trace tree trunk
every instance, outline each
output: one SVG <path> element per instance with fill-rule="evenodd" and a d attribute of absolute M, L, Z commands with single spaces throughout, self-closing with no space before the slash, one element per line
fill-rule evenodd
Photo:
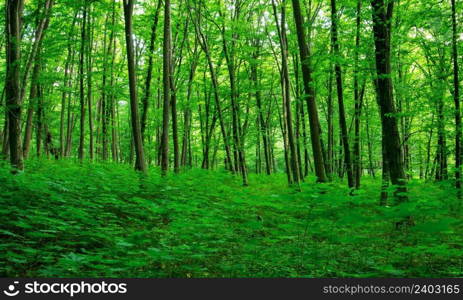
<path fill-rule="evenodd" d="M 256 49 L 253 53 L 253 58 L 254 60 L 250 67 L 251 69 L 251 80 L 253 81 L 255 92 L 255 96 L 258 113 L 258 119 L 259 133 L 262 137 L 263 148 L 265 161 L 266 172 L 267 176 L 271 174 L 271 166 L 268 134 L 265 119 L 263 113 L 262 100 L 260 87 L 258 79 L 258 71 L 257 66 L 259 55 L 259 48 L 258 41 L 255 41 Z"/>
<path fill-rule="evenodd" d="M 335 164 L 334 145 L 335 141 L 334 140 L 334 133 L 333 110 L 334 112 L 333 103 L 333 67 L 330 62 L 330 66 L 328 82 L 327 110 L 327 121 L 328 125 L 327 136 L 327 159 L 325 163 L 327 166 L 326 171 L 331 180 L 335 173 Z M 331 55 L 332 53 L 332 46 L 331 48 Z"/>
<path fill-rule="evenodd" d="M 50 18 L 50 11 L 53 1 L 47 0 L 44 5 L 43 11 L 41 14 L 41 6 L 37 10 L 38 14 L 37 25 L 34 36 L 34 43 L 23 76 L 23 81 L 24 83 L 21 88 L 21 102 L 24 97 L 24 91 L 27 85 L 27 80 L 30 64 L 34 63 L 33 73 L 32 74 L 30 92 L 28 110 L 27 109 L 26 126 L 24 135 L 23 152 L 24 159 L 27 159 L 28 157 L 32 135 L 33 119 L 34 107 L 36 103 L 37 88 L 36 83 L 39 77 L 40 65 L 38 61 L 41 51 L 42 42 L 45 32 L 48 27 Z"/>
<path fill-rule="evenodd" d="M 391 64 L 390 60 L 391 46 L 390 42 L 391 32 L 391 24 L 393 9 L 393 2 L 388 2 L 386 6 L 385 0 L 372 0 L 371 4 L 372 8 L 373 30 L 375 46 L 375 51 L 377 78 L 377 85 L 378 97 L 381 113 L 381 118 L 383 129 L 383 142 L 385 146 L 385 153 L 389 169 L 390 180 L 397 188 L 395 194 L 396 202 L 401 202 L 409 200 L 406 194 L 406 178 L 403 163 L 403 157 L 395 106 L 393 96 L 393 88 L 391 74 Z"/>
<path fill-rule="evenodd" d="M 94 157 L 94 129 L 93 110 L 92 79 L 92 60 L 93 34 L 91 24 L 91 3 L 88 7 L 89 11 L 87 14 L 87 36 L 88 38 L 86 50 L 87 50 L 87 94 L 88 114 L 89 128 L 89 157 L 92 161 Z"/>
<path fill-rule="evenodd" d="M 359 89 L 359 62 L 360 40 L 361 18 L 361 13 L 362 1 L 360 0 L 357 2 L 356 23 L 355 53 L 354 62 L 354 108 L 355 112 L 354 121 L 354 133 L 353 156 L 353 169 L 355 185 L 356 190 L 360 188 L 361 172 L 361 161 L 360 154 L 361 156 L 360 141 L 360 121 L 362 106 L 361 95 L 363 95 L 365 88 L 365 83 L 361 92 Z"/>
<path fill-rule="evenodd" d="M 232 121 L 232 132 L 235 160 L 236 171 L 241 173 L 243 185 L 248 186 L 247 169 L 245 162 L 244 143 L 241 138 L 241 127 L 239 113 L 239 108 L 237 90 L 236 83 L 237 85 L 235 65 L 235 42 L 238 38 L 236 31 L 233 31 L 232 35 L 233 39 L 230 43 L 230 48 L 225 37 L 225 24 L 221 29 L 223 50 L 226 61 L 230 84 L 230 93 Z M 239 11 L 233 10 L 233 22 L 238 22 Z"/>
<path fill-rule="evenodd" d="M 142 108 L 141 127 L 142 139 L 145 140 L 145 132 L 148 112 L 149 104 L 149 99 L 151 95 L 151 83 L 152 79 L 153 59 L 153 54 L 155 45 L 157 28 L 160 10 L 162 2 L 161 0 L 158 0 L 157 6 L 154 14 L 153 23 L 151 29 L 151 33 L 149 46 L 148 53 L 148 62 L 147 73 L 145 81 L 145 92 L 142 101 Z"/>
<path fill-rule="evenodd" d="M 20 97 L 20 101 L 22 101 L 24 97 L 27 85 L 30 70 L 34 62 L 42 41 L 44 32 L 48 26 L 50 17 L 50 13 L 53 5 L 53 0 L 47 0 L 44 4 L 43 14 L 40 21 L 38 23 L 34 36 L 34 41 L 25 67 L 23 71 L 22 77 L 21 79 L 23 83 L 21 87 Z M 24 5 L 24 0 L 19 1 Z"/>
<path fill-rule="evenodd" d="M 109 98 L 107 94 L 107 80 L 108 58 L 112 53 L 112 49 L 114 36 L 115 14 L 115 0 L 113 0 L 112 8 L 111 25 L 111 31 L 109 35 L 109 39 L 108 44 L 106 50 L 106 34 L 105 32 L 104 49 L 103 68 L 102 81 L 101 104 L 101 122 L 102 130 L 101 128 L 102 144 L 102 159 L 107 161 L 108 157 L 108 127 L 111 114 L 111 108 L 112 104 L 108 103 Z"/>
<path fill-rule="evenodd" d="M 26 126 L 24 135 L 23 150 L 23 155 L 24 159 L 27 159 L 29 155 L 30 145 L 32 137 L 33 125 L 33 119 L 34 111 L 38 105 L 37 97 L 37 93 L 38 85 L 37 83 L 40 69 L 40 65 L 38 61 L 36 61 L 33 70 L 31 80 L 29 97 L 29 101 L 26 120 Z M 36 116 L 38 120 L 41 116 Z"/>
<path fill-rule="evenodd" d="M 198 40 L 202 49 L 205 54 L 210 74 L 213 87 L 214 96 L 215 104 L 217 112 L 225 150 L 226 154 L 226 168 L 235 173 L 236 168 L 232 161 L 231 155 L 231 151 L 229 141 L 227 130 L 225 126 L 225 122 L 223 117 L 219 93 L 219 87 L 217 78 L 208 44 L 206 38 L 201 30 L 199 22 L 192 18 L 194 24 L 196 35 L 198 36 Z"/>
<path fill-rule="evenodd" d="M 456 5 L 455 0 L 451 0 L 452 12 L 452 40 L 453 74 L 453 95 L 455 106 L 455 170 L 455 178 L 456 180 L 455 185 L 457 189 L 457 194 L 458 198 L 461 198 L 461 162 L 462 158 L 461 147 L 461 132 L 462 128 L 461 123 L 460 98 L 459 87 L 459 75 L 458 56 L 458 52 L 457 41 L 458 37 L 456 15 Z"/>
<path fill-rule="evenodd" d="M 292 174 L 293 183 L 300 184 L 300 177 L 297 154 L 295 136 L 294 138 L 293 123 L 291 101 L 290 87 L 290 83 L 287 59 L 288 57 L 288 46 L 286 34 L 285 5 L 283 1 L 281 11 L 280 39 L 281 48 L 282 68 L 282 81 L 283 85 L 282 87 L 284 94 L 283 100 L 286 120 L 286 128 L 288 139 L 288 144 L 290 152 L 290 156 L 289 159 L 290 165 L 288 169 L 290 169 Z"/>
<path fill-rule="evenodd" d="M 86 0 L 83 8 L 83 12 L 81 30 L 81 44 L 80 51 L 79 70 L 80 92 L 80 132 L 78 154 L 78 158 L 82 161 L 84 157 L 84 151 L 85 129 L 85 98 L 84 75 L 84 66 L 85 52 L 86 36 L 87 4 L 87 0 Z"/>
<path fill-rule="evenodd" d="M 162 174 L 166 175 L 169 165 L 169 112 L 170 100 L 171 84 L 170 86 L 171 78 L 170 80 L 171 72 L 171 41 L 170 0 L 165 0 L 164 7 L 164 31 L 163 54 L 163 124 L 162 128 L 161 149 L 161 164 Z"/>
<path fill-rule="evenodd" d="M 310 62 L 310 55 L 308 46 L 306 42 L 303 17 L 302 16 L 299 0 L 292 0 L 294 19 L 295 19 L 300 55 L 301 66 L 306 100 L 307 104 L 309 119 L 311 138 L 315 169 L 318 182 L 326 182 L 327 180 L 324 163 L 321 143 L 320 128 L 318 114 L 313 86 L 312 73 Z"/>
<path fill-rule="evenodd" d="M 8 120 L 8 132 L 10 151 L 10 161 L 13 168 L 20 170 L 24 169 L 20 137 L 21 125 L 21 91 L 20 72 L 21 34 L 23 8 L 24 4 L 23 0 L 6 0 L 6 16 L 5 27 L 7 43 L 6 44 L 6 75 L 5 79 L 6 99 L 6 105 Z"/>
<path fill-rule="evenodd" d="M 147 172 L 141 133 L 139 118 L 138 107 L 137 92 L 136 75 L 134 55 L 133 37 L 132 28 L 132 19 L 134 0 L 123 0 L 125 27 L 125 36 L 127 53 L 128 75 L 129 79 L 130 99 L 131 120 L 131 124 L 136 157 L 135 170 L 145 173 Z"/>
<path fill-rule="evenodd" d="M 337 27 L 338 19 L 336 5 L 336 0 L 331 0 L 331 34 L 333 47 L 333 51 L 335 58 L 335 74 L 336 80 L 337 92 L 339 115 L 339 123 L 340 125 L 342 142 L 343 146 L 344 162 L 346 169 L 348 180 L 348 184 L 349 188 L 354 188 L 355 184 L 352 167 L 351 153 L 349 145 L 349 139 L 347 129 L 343 95 L 342 69 L 339 61 L 341 57 L 339 48 Z"/>
<path fill-rule="evenodd" d="M 182 142 L 182 146 L 181 157 L 180 162 L 181 166 L 187 166 L 187 165 L 191 166 L 188 162 L 187 156 L 189 152 L 188 149 L 191 142 L 191 118 L 192 113 L 190 105 L 190 101 L 192 92 L 192 87 L 197 65 L 199 57 L 198 58 L 197 43 L 197 39 L 195 39 L 195 45 L 193 53 L 193 61 L 190 66 L 187 88 L 186 107 L 184 111 L 184 126 Z"/>

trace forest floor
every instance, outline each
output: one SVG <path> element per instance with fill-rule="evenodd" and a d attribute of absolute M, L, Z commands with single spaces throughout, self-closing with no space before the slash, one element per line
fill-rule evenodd
<path fill-rule="evenodd" d="M 378 206 L 379 180 L 364 179 L 362 189 L 354 196 L 349 196 L 344 183 L 315 184 L 311 177 L 302 186 L 302 193 L 288 188 L 284 174 L 268 176 L 250 175 L 250 187 L 241 187 L 239 179 L 224 172 L 193 169 L 180 174 L 161 178 L 153 167 L 147 179 L 142 179 L 127 166 L 112 164 L 80 164 L 70 161 L 34 161 L 27 162 L 26 172 L 13 176 L 4 163 L 0 168 L 0 276 L 45 277 L 450 277 L 463 276 L 463 221 L 461 205 L 455 199 L 451 182 L 429 183 L 413 180 L 410 184 L 410 202 L 395 207 L 382 207 Z M 415 226 L 399 230 L 394 228 L 394 222 L 406 215 L 413 215 Z"/>

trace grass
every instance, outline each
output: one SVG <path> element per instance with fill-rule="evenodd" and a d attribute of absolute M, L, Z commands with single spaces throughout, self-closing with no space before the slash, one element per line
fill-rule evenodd
<path fill-rule="evenodd" d="M 27 172 L 12 177 L 6 164 L 0 166 L 0 276 L 7 277 L 283 277 L 463 277 L 463 246 L 461 205 L 455 198 L 451 182 L 427 183 L 416 180 L 410 181 L 410 201 L 399 206 L 383 207 L 378 206 L 379 181 L 365 178 L 362 189 L 354 196 L 349 196 L 344 183 L 315 184 L 313 178 L 308 178 L 300 193 L 287 187 L 284 174 L 268 175 L 250 175 L 250 187 L 242 187 L 238 178 L 224 172 L 195 169 L 161 178 L 157 170 L 152 167 L 147 178 L 142 178 L 126 165 L 88 163 L 80 164 L 70 161 L 27 161 Z M 415 226 L 399 230 L 393 227 L 394 222 L 408 215 L 413 215 Z"/>

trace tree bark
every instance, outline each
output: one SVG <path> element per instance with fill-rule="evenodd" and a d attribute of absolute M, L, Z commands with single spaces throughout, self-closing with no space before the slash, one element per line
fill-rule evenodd
<path fill-rule="evenodd" d="M 353 156 L 353 169 L 355 185 L 356 190 L 360 188 L 361 174 L 362 169 L 361 164 L 360 133 L 360 120 L 362 108 L 361 94 L 363 97 L 363 93 L 365 89 L 365 84 L 360 92 L 359 88 L 359 62 L 360 40 L 361 18 L 361 13 L 362 1 L 360 0 L 357 2 L 356 23 L 355 52 L 354 61 L 354 108 L 355 112 L 354 121 L 354 133 Z"/>
<path fill-rule="evenodd" d="M 79 139 L 78 158 L 82 161 L 84 157 L 84 151 L 85 129 L 85 97 L 84 74 L 85 53 L 86 35 L 87 8 L 88 4 L 86 0 L 84 4 L 83 11 L 81 30 L 81 45 L 80 49 L 79 70 L 80 97 L 80 134 Z"/>
<path fill-rule="evenodd" d="M 247 187 L 248 183 L 247 168 L 245 162 L 244 144 L 241 138 L 241 127 L 239 113 L 239 106 L 237 96 L 235 61 L 235 45 L 234 41 L 238 39 L 237 31 L 233 31 L 232 36 L 232 40 L 229 47 L 225 34 L 225 25 L 223 25 L 221 29 L 223 50 L 226 61 L 230 84 L 230 97 L 231 103 L 232 125 L 232 132 L 235 160 L 236 171 L 241 173 L 243 185 Z M 239 14 L 239 7 L 234 7 L 232 22 L 237 22 Z"/>
<path fill-rule="evenodd" d="M 171 88 L 170 84 L 171 80 L 170 75 L 171 77 L 171 37 L 170 4 L 170 0 L 165 0 L 164 5 L 164 31 L 163 54 L 163 124 L 162 128 L 161 149 L 161 164 L 162 174 L 166 175 L 169 165 L 169 122 L 170 96 Z"/>
<path fill-rule="evenodd" d="M 34 63 L 34 66 L 32 74 L 30 92 L 26 121 L 26 126 L 24 135 L 23 152 L 24 159 L 27 159 L 28 157 L 32 135 L 33 119 L 34 107 L 36 104 L 37 88 L 36 83 L 39 77 L 40 65 L 38 62 L 38 57 L 40 56 L 41 52 L 42 41 L 49 24 L 50 16 L 50 12 L 53 1 L 48 0 L 44 4 L 43 11 L 41 14 L 41 7 L 37 9 L 38 14 L 37 27 L 34 36 L 34 42 L 23 77 L 23 81 L 24 83 L 21 88 L 21 102 L 24 97 L 24 92 L 26 85 L 30 64 Z"/>
<path fill-rule="evenodd" d="M 343 96 L 342 70 L 340 62 L 341 56 L 339 48 L 337 27 L 338 23 L 338 19 L 336 5 L 336 0 L 331 0 L 331 35 L 333 47 L 333 51 L 335 58 L 335 65 L 334 63 L 337 92 L 338 103 L 339 117 L 339 123 L 340 125 L 342 142 L 343 146 L 344 162 L 346 169 L 348 180 L 348 184 L 349 188 L 355 188 L 355 183 L 353 173 L 352 165 L 351 154 L 349 143 L 349 139 L 347 129 L 345 111 Z"/>
<path fill-rule="evenodd" d="M 20 137 L 21 125 L 21 93 L 20 70 L 21 42 L 21 32 L 24 0 L 6 0 L 6 15 L 5 28 L 7 41 L 6 46 L 6 75 L 5 79 L 6 97 L 6 105 L 8 121 L 8 132 L 10 151 L 10 161 L 13 168 L 20 171 L 24 168 Z"/>
<path fill-rule="evenodd" d="M 123 2 L 125 25 L 125 38 L 126 42 L 128 71 L 130 95 L 131 125 L 136 157 L 135 170 L 145 173 L 147 172 L 143 146 L 140 126 L 138 108 L 136 74 L 135 65 L 132 26 L 132 17 L 134 4 L 134 0 L 124 0 Z"/>
<path fill-rule="evenodd" d="M 213 87 L 214 96 L 215 104 L 217 112 L 225 150 L 226 154 L 226 168 L 233 172 L 238 171 L 232 160 L 228 134 L 226 129 L 220 101 L 219 88 L 217 77 L 208 44 L 207 40 L 202 31 L 198 20 L 192 18 L 194 25 L 196 34 L 198 38 L 199 43 L 206 57 L 207 62 L 210 74 Z"/>
<path fill-rule="evenodd" d="M 198 58 L 197 43 L 197 36 L 195 39 L 195 44 L 194 49 L 192 54 L 193 60 L 190 66 L 187 88 L 186 107 L 184 111 L 184 126 L 182 141 L 182 148 L 180 161 L 180 165 L 185 166 L 189 165 L 191 168 L 191 164 L 188 164 L 188 160 L 187 158 L 189 153 L 188 149 L 191 142 L 191 123 L 192 113 L 190 105 L 191 105 L 190 100 L 191 99 L 193 80 L 194 78 L 199 57 Z"/>
<path fill-rule="evenodd" d="M 87 34 L 88 40 L 86 45 L 86 49 L 87 53 L 86 58 L 87 59 L 86 63 L 87 71 L 86 69 L 87 77 L 87 99 L 88 111 L 89 133 L 89 157 L 92 161 L 94 157 L 94 126 L 93 105 L 92 82 L 92 76 L 93 70 L 92 63 L 93 33 L 91 25 L 92 20 L 91 19 L 91 2 L 88 8 L 89 12 L 87 14 Z"/>
<path fill-rule="evenodd" d="M 290 84 L 288 66 L 288 46 L 286 34 L 285 3 L 283 0 L 281 11 L 280 40 L 281 47 L 282 71 L 282 88 L 284 95 L 283 100 L 284 108 L 284 115 L 286 118 L 286 130 L 288 138 L 288 147 L 290 151 L 290 155 L 289 159 L 290 165 L 288 169 L 292 172 L 292 179 L 293 183 L 300 184 L 300 177 L 297 154 L 295 136 L 294 138 L 293 123 L 292 110 L 291 103 Z"/>
<path fill-rule="evenodd" d="M 382 126 L 383 126 L 383 143 L 385 147 L 385 153 L 389 169 L 390 180 L 397 188 L 395 194 L 396 202 L 401 202 L 409 200 L 406 194 L 406 179 L 403 162 L 403 156 L 393 95 L 393 87 L 391 75 L 391 64 L 390 60 L 391 46 L 390 40 L 391 36 L 391 24 L 393 9 L 393 1 L 385 3 L 385 0 L 371 0 L 372 9 L 373 31 L 375 47 L 378 99 L 380 105 Z"/>
<path fill-rule="evenodd" d="M 461 132 L 462 128 L 461 121 L 460 100 L 459 77 L 458 54 L 457 39 L 458 37 L 456 15 L 456 5 L 455 0 L 451 0 L 452 12 L 452 47 L 453 69 L 453 95 L 455 107 L 455 132 L 456 130 L 455 139 L 455 180 L 456 178 L 455 184 L 457 191 L 457 197 L 461 199 L 461 163 L 462 159 L 461 146 Z"/>
<path fill-rule="evenodd" d="M 263 151 L 264 153 L 266 174 L 269 175 L 271 174 L 271 164 L 270 157 L 268 131 L 263 113 L 261 90 L 259 83 L 258 76 L 258 71 L 257 66 L 259 55 L 259 45 L 257 40 L 255 43 L 256 50 L 253 53 L 253 61 L 250 66 L 251 70 L 251 80 L 253 81 L 255 92 L 255 96 L 258 113 L 258 119 L 259 133 L 262 137 Z"/>
<path fill-rule="evenodd" d="M 292 0 L 294 19 L 295 19 L 298 41 L 303 79 L 305 93 L 305 97 L 307 102 L 307 107 L 309 118 L 312 148 L 314 159 L 315 171 L 318 182 L 327 182 L 323 157 L 323 153 L 321 143 L 320 128 L 317 108 L 313 86 L 312 73 L 310 62 L 309 48 L 306 42 L 305 33 L 303 24 L 304 24 L 300 6 L 299 0 Z"/>
<path fill-rule="evenodd" d="M 106 50 L 106 32 L 105 35 L 105 41 L 103 64 L 102 84 L 101 101 L 101 108 L 102 144 L 102 159 L 107 161 L 108 157 L 108 127 L 111 114 L 111 107 L 112 105 L 108 100 L 107 89 L 108 89 L 107 85 L 108 57 L 112 55 L 112 49 L 114 37 L 115 13 L 115 0 L 113 0 L 112 6 L 111 27 L 111 31 L 109 35 L 109 39 L 108 44 Z"/>
<path fill-rule="evenodd" d="M 157 28 L 160 10 L 162 2 L 161 0 L 158 0 L 157 6 L 154 14 L 153 23 L 151 29 L 151 33 L 149 46 L 148 51 L 148 62 L 147 73 L 145 81 L 145 91 L 144 95 L 142 99 L 142 108 L 141 127 L 142 139 L 145 140 L 145 134 L 147 118 L 149 105 L 149 101 L 151 94 L 151 87 L 153 63 L 153 54 L 155 45 Z"/>

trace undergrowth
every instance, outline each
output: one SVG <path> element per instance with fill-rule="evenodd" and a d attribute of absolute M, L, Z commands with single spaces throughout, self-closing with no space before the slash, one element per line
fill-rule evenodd
<path fill-rule="evenodd" d="M 26 172 L 13 176 L 6 165 L 0 165 L 0 276 L 5 277 L 322 277 L 452 277 L 463 276 L 463 246 L 461 205 L 454 195 L 451 181 L 438 184 L 414 180 L 409 183 L 410 201 L 401 205 L 382 207 L 378 205 L 379 180 L 363 179 L 361 190 L 351 197 L 344 183 L 315 184 L 313 178 L 307 178 L 300 192 L 287 187 L 285 175 L 250 175 L 250 187 L 241 187 L 239 179 L 225 172 L 194 169 L 162 178 L 154 167 L 146 177 L 140 176 L 127 166 L 113 164 L 85 163 L 81 164 L 71 161 L 45 161 L 33 160 L 27 162 Z M 393 224 L 405 216 L 412 216 L 416 225 L 398 230 Z"/>

